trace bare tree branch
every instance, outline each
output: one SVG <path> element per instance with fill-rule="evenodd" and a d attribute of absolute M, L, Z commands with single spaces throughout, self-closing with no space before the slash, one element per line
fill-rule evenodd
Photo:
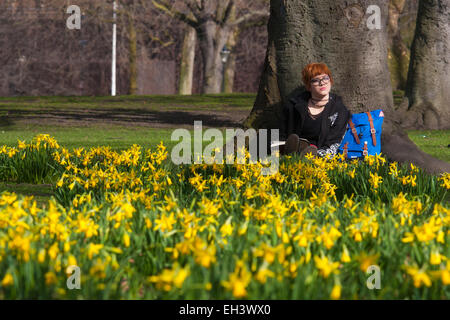
<path fill-rule="evenodd" d="M 188 0 L 187 2 L 186 0 L 186 5 L 190 10 L 193 15 L 198 19 L 201 15 L 201 9 L 196 1 L 192 0 Z"/>
<path fill-rule="evenodd" d="M 216 23 L 219 24 L 223 24 L 225 17 L 225 13 L 229 3 L 230 3 L 230 0 L 222 0 L 217 3 L 215 10 L 215 14 L 213 18 Z"/>
<path fill-rule="evenodd" d="M 152 0 L 153 5 L 158 9 L 172 17 L 182 21 L 195 28 L 198 24 L 198 20 L 194 17 L 188 15 L 184 13 L 174 9 L 173 7 L 169 8 L 170 6 L 166 1 L 162 0 Z"/>
<path fill-rule="evenodd" d="M 270 18 L 269 17 L 269 12 L 267 11 L 261 10 L 259 11 L 255 11 L 251 13 L 247 14 L 244 15 L 240 17 L 233 22 L 229 23 L 233 26 L 249 23 L 253 21 L 258 21 L 266 19 Z"/>
<path fill-rule="evenodd" d="M 228 5 L 225 12 L 224 18 L 223 20 L 224 24 L 227 24 L 231 22 L 235 17 L 235 15 L 236 5 L 234 0 L 231 0 L 228 4 Z"/>

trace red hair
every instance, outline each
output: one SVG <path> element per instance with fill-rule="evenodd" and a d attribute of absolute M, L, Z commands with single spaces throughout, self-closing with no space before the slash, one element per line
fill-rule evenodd
<path fill-rule="evenodd" d="M 332 86 L 334 82 L 330 71 L 326 64 L 322 63 L 312 63 L 310 64 L 309 64 L 303 69 L 302 74 L 302 78 L 304 85 L 308 88 L 310 84 L 311 79 L 321 74 L 327 74 L 330 78 L 330 82 Z"/>

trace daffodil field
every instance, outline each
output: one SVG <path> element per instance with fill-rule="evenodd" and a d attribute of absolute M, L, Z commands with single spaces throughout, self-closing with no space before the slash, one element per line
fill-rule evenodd
<path fill-rule="evenodd" d="M 150 150 L 133 145 L 130 149 L 118 152 L 106 147 L 67 150 L 48 135 L 38 135 L 29 143 L 19 141 L 16 147 L 0 147 L 0 180 L 35 183 L 53 182 L 55 195 L 45 206 L 39 207 L 33 198 L 4 192 L 0 196 L 0 299 L 365 299 L 450 299 L 450 208 L 447 200 L 450 187 L 450 173 L 432 177 L 414 166 L 407 167 L 388 162 L 382 157 L 367 157 L 362 161 L 345 161 L 341 158 L 281 157 L 277 174 L 265 176 L 260 173 L 262 164 L 213 164 L 173 165 L 163 143 Z M 81 278 L 80 289 L 68 289 L 68 266 L 79 266 Z M 381 272 L 380 289 L 369 288 L 367 268 L 377 265 Z"/>

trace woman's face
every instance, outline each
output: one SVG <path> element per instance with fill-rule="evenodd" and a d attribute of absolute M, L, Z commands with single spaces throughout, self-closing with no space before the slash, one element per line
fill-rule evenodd
<path fill-rule="evenodd" d="M 331 86 L 331 82 L 329 76 L 326 74 L 321 74 L 312 78 L 310 83 L 309 86 L 309 91 L 316 96 L 325 96 L 330 93 Z"/>

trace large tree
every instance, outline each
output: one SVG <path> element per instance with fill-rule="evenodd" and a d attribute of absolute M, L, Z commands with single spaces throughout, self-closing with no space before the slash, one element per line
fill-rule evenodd
<path fill-rule="evenodd" d="M 278 128 L 282 127 L 281 116 L 283 106 L 289 98 L 305 88 L 301 84 L 301 72 L 305 65 L 312 62 L 324 62 L 331 68 L 335 82 L 332 90 L 342 96 L 345 104 L 353 114 L 381 108 L 385 114 L 382 136 L 382 153 L 391 161 L 402 163 L 413 163 L 423 168 L 430 173 L 450 172 L 450 164 L 434 158 L 418 149 L 399 126 L 401 116 L 393 109 L 393 98 L 387 62 L 387 30 L 388 2 L 381 0 L 361 0 L 352 4 L 347 0 L 345 6 L 331 0 L 316 1 L 312 0 L 299 1 L 295 0 L 271 0 L 270 17 L 268 27 L 269 39 L 264 70 L 261 77 L 259 91 L 252 111 L 244 123 L 244 128 Z M 374 6 L 380 7 L 380 15 L 375 11 L 366 11 Z M 368 28 L 376 25 L 377 16 L 381 19 L 380 28 Z"/>
<path fill-rule="evenodd" d="M 420 129 L 450 129 L 450 10 L 450 0 L 420 0 L 415 35 L 412 46 L 410 63 L 404 101 L 402 103 L 405 113 L 403 128 Z"/>

